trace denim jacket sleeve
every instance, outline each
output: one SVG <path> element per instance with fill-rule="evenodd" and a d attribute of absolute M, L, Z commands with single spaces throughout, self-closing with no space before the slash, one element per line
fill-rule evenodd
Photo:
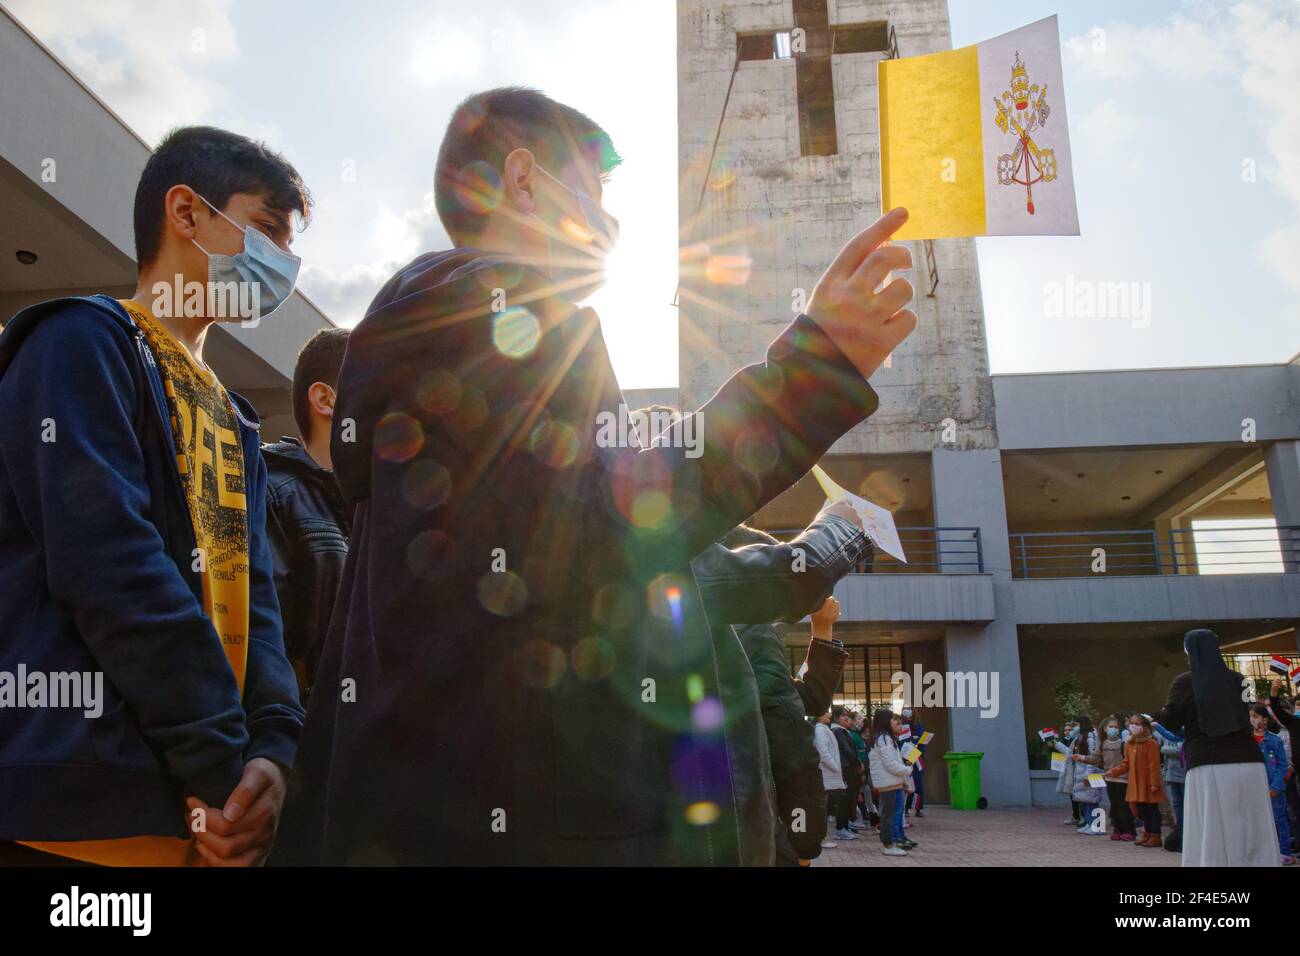
<path fill-rule="evenodd" d="M 710 622 L 716 625 L 769 623 L 775 621 L 796 621 L 818 609 L 833 590 L 835 583 L 850 571 L 870 545 L 863 531 L 842 517 L 824 514 L 792 541 L 773 544 L 753 544 L 731 550 L 716 544 L 700 554 L 692 564 Z"/>

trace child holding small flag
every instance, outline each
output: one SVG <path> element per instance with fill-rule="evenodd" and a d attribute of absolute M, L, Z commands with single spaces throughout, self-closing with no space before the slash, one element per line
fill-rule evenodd
<path fill-rule="evenodd" d="M 870 761 L 871 784 L 880 794 L 880 835 L 884 856 L 907 856 L 906 845 L 915 846 L 913 841 L 904 841 L 901 824 L 901 812 L 907 783 L 911 777 L 911 768 L 903 759 L 895 736 L 903 732 L 903 724 L 900 718 L 887 708 L 882 708 L 873 715 L 871 730 L 872 742 Z"/>
<path fill-rule="evenodd" d="M 909 816 L 914 802 L 916 818 L 924 817 L 924 757 L 928 744 L 925 726 L 918 716 L 914 715 L 911 707 L 904 707 L 903 715 L 914 738 L 914 743 L 921 755 L 913 765 L 913 778 L 914 792 L 907 797 L 905 814 Z"/>
<path fill-rule="evenodd" d="M 1286 688 L 1285 682 L 1276 680 L 1271 685 L 1268 703 L 1270 713 L 1287 733 L 1284 742 L 1288 750 L 1289 764 L 1286 785 L 1286 795 L 1293 838 L 1292 850 L 1296 849 L 1294 842 L 1295 836 L 1300 830 L 1300 796 L 1294 771 L 1295 763 L 1294 743 L 1300 739 L 1297 735 L 1298 723 L 1293 707 L 1289 699 L 1282 696 Z M 1300 674 L 1300 666 L 1296 666 L 1290 677 L 1293 682 Z"/>
<path fill-rule="evenodd" d="M 1266 705 L 1257 703 L 1251 707 L 1250 720 L 1253 733 L 1263 755 L 1268 778 L 1269 793 L 1279 845 L 1282 866 L 1296 863 L 1291 853 L 1291 839 L 1285 797 L 1285 785 L 1287 762 L 1281 739 L 1274 731 L 1280 726 L 1271 716 Z"/>
<path fill-rule="evenodd" d="M 1101 763 L 1100 740 L 1090 718 L 1084 714 L 1075 721 L 1075 736 L 1070 748 L 1067 770 L 1071 777 L 1071 800 L 1081 824 L 1076 832 L 1087 834 L 1095 833 L 1092 826 L 1096 811 L 1096 805 L 1100 805 L 1100 790 L 1093 787 L 1087 776 Z"/>

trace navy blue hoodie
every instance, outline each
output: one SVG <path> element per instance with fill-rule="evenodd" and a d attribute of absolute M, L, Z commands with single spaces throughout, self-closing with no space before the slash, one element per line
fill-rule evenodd
<path fill-rule="evenodd" d="M 249 652 L 243 701 L 215 630 L 203 611 L 200 577 L 191 568 L 195 537 L 176 462 L 166 398 L 155 358 L 127 312 L 108 296 L 42 302 L 17 314 L 0 338 L 0 672 L 103 672 L 103 715 L 89 720 L 80 708 L 0 708 L 0 839 L 40 841 L 96 840 L 139 835 L 186 836 L 184 798 L 191 794 L 220 807 L 238 782 L 246 761 L 261 756 L 290 767 L 303 717 L 292 669 L 285 658 L 265 527 L 266 469 L 259 450 L 257 413 L 234 392 L 245 466 L 250 572 Z"/>
<path fill-rule="evenodd" d="M 281 827 L 280 863 L 732 864 L 742 861 L 738 787 L 730 769 L 731 721 L 720 687 L 720 666 L 690 564 L 694 556 L 801 477 L 843 433 L 876 409 L 877 397 L 846 357 L 810 319 L 800 316 L 775 340 L 764 361 L 738 372 L 707 405 L 649 447 L 601 439 L 600 423 L 615 419 L 622 399 L 595 314 L 555 295 L 547 277 L 497 256 L 465 248 L 420 256 L 390 280 L 351 335 L 339 379 L 331 455 L 344 496 L 356 506 L 352 538 Z"/>

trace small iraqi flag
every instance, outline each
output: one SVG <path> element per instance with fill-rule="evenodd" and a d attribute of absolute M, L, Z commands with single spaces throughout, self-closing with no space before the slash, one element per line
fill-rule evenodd
<path fill-rule="evenodd" d="M 1283 675 L 1292 676 L 1296 671 L 1300 671 L 1300 668 L 1293 669 L 1291 662 L 1288 658 L 1278 655 L 1273 655 L 1269 664 L 1270 669 Z"/>

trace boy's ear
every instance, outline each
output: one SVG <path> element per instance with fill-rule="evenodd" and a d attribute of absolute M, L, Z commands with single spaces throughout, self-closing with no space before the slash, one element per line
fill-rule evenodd
<path fill-rule="evenodd" d="M 504 192 L 515 208 L 524 213 L 533 213 L 537 212 L 536 179 L 536 160 L 531 151 L 525 148 L 517 148 L 508 154 L 503 165 L 502 179 Z"/>
<path fill-rule="evenodd" d="M 166 231 L 187 242 L 194 237 L 197 227 L 197 207 L 205 205 L 190 187 L 179 184 L 169 188 L 164 198 L 164 209 L 163 224 Z"/>
<path fill-rule="evenodd" d="M 332 417 L 336 399 L 336 394 L 334 389 L 326 383 L 317 381 L 310 386 L 307 392 L 308 403 L 315 412 L 323 417 L 328 419 Z"/>

